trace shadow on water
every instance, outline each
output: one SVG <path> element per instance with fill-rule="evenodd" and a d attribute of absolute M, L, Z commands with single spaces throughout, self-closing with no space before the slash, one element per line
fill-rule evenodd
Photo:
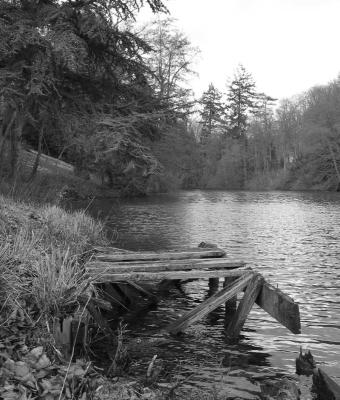
<path fill-rule="evenodd" d="M 293 374 L 295 370 L 294 361 L 301 345 L 310 348 L 317 361 L 333 378 L 340 379 L 340 345 L 339 341 L 340 311 L 340 194 L 315 192 L 235 192 L 213 191 L 189 191 L 170 196 L 158 196 L 117 203 L 109 200 L 93 202 L 88 209 L 93 215 L 107 216 L 107 225 L 119 234 L 114 245 L 133 250 L 155 250 L 196 245 L 203 240 L 213 243 L 226 250 L 231 259 L 244 260 L 252 267 L 257 269 L 271 282 L 292 296 L 300 305 L 302 335 L 291 334 L 260 309 L 255 307 L 248 318 L 240 339 L 236 344 L 226 342 L 224 335 L 224 308 L 220 307 L 203 320 L 196 323 L 178 338 L 167 335 L 161 330 L 168 323 L 203 300 L 208 290 L 207 281 L 197 281 L 185 284 L 183 294 L 177 290 L 171 291 L 161 301 L 157 308 L 143 315 L 126 316 L 129 331 L 128 340 L 140 340 L 147 343 L 140 355 L 147 365 L 154 354 L 166 360 L 170 369 L 179 364 L 183 373 L 194 375 L 189 384 L 200 386 L 212 381 L 219 381 L 218 377 L 227 375 L 228 385 L 236 389 L 241 386 L 254 391 L 253 381 L 267 375 Z"/>

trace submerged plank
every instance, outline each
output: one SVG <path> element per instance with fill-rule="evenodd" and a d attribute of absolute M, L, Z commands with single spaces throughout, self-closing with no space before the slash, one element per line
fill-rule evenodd
<path fill-rule="evenodd" d="M 294 300 L 279 289 L 268 283 L 264 281 L 261 291 L 256 299 L 256 303 L 280 323 L 284 326 L 288 328 L 292 333 L 296 334 L 301 333 L 301 328 L 299 308 L 298 304 L 294 302 Z"/>
<path fill-rule="evenodd" d="M 232 261 L 225 259 L 193 259 L 191 260 L 173 260 L 165 262 L 164 261 L 152 262 L 144 261 L 126 262 L 122 263 L 106 262 L 94 261 L 87 263 L 86 268 L 87 272 L 91 275 L 106 272 L 106 273 L 139 272 L 151 272 L 174 271 L 183 271 L 193 269 L 232 269 L 244 267 L 245 263 L 241 261 Z"/>
<path fill-rule="evenodd" d="M 252 279 L 249 283 L 246 289 L 243 297 L 235 313 L 229 323 L 226 331 L 226 335 L 230 338 L 234 338 L 238 336 L 245 322 L 248 315 L 251 310 L 262 287 L 264 280 L 263 276 L 259 274 L 255 274 Z"/>
<path fill-rule="evenodd" d="M 146 272 L 128 272 L 116 273 L 113 271 L 105 271 L 98 273 L 94 273 L 94 271 L 88 271 L 89 274 L 96 283 L 104 282 L 131 281 L 137 282 L 140 281 L 157 281 L 167 279 L 179 279 L 181 280 L 192 279 L 215 278 L 229 276 L 240 276 L 246 271 L 250 271 L 250 268 L 238 268 L 240 269 L 208 270 L 201 270 L 177 271 Z"/>
<path fill-rule="evenodd" d="M 233 297 L 245 287 L 246 287 L 251 280 L 253 276 L 253 272 L 250 271 L 243 274 L 234 282 L 212 296 L 192 310 L 188 312 L 183 316 L 176 321 L 169 325 L 166 329 L 171 333 L 176 333 L 180 332 L 184 330 L 190 325 L 194 322 L 202 318 L 208 314 L 219 306 L 227 300 Z"/>
<path fill-rule="evenodd" d="M 223 257 L 227 254 L 223 250 L 216 248 L 212 249 L 199 249 L 194 251 L 162 252 L 132 252 L 122 253 L 110 252 L 100 253 L 94 256 L 98 261 L 109 261 L 113 262 L 130 261 L 139 261 L 146 260 L 150 261 L 165 260 L 176 260 L 206 258 L 218 258 Z"/>

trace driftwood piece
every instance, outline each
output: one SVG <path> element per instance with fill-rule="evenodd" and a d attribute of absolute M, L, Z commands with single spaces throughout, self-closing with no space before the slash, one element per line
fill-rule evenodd
<path fill-rule="evenodd" d="M 280 323 L 291 331 L 292 333 L 296 334 L 301 333 L 301 328 L 299 308 L 298 304 L 294 302 L 294 300 L 284 293 L 281 290 L 266 282 L 264 282 L 261 290 L 256 300 L 256 303 Z"/>
<path fill-rule="evenodd" d="M 224 257 L 226 253 L 223 250 L 215 248 L 217 249 L 208 249 L 196 251 L 163 252 L 126 252 L 128 253 L 105 252 L 105 254 L 99 254 L 95 255 L 95 259 L 102 261 L 120 262 L 123 261 L 142 261 L 175 260 L 191 259 L 193 258 L 197 259 L 212 258 L 217 258 Z"/>
<path fill-rule="evenodd" d="M 214 310 L 223 303 L 234 296 L 245 287 L 246 287 L 253 276 L 253 272 L 246 272 L 241 276 L 231 285 L 224 288 L 220 291 L 212 296 L 195 308 L 187 313 L 176 321 L 171 324 L 167 327 L 167 331 L 172 333 L 176 333 L 180 332 L 184 330 L 190 325 L 194 322 L 202 318 Z"/>
<path fill-rule="evenodd" d="M 183 280 L 190 279 L 194 279 L 213 278 L 229 276 L 237 277 L 243 274 L 244 272 L 249 270 L 249 268 L 238 268 L 240 269 L 224 270 L 201 270 L 179 271 L 144 272 L 134 272 L 116 273 L 113 271 L 104 271 L 95 275 L 90 270 L 89 272 L 92 276 L 95 282 L 112 282 L 133 281 L 137 282 L 150 280 L 151 281 L 160 281 L 166 279 L 178 279 Z"/>
<path fill-rule="evenodd" d="M 332 379 L 321 369 L 318 368 L 313 371 L 313 390 L 318 396 L 318 400 L 340 400 L 340 388 L 339 384 Z"/>
<path fill-rule="evenodd" d="M 251 310 L 262 287 L 264 280 L 263 276 L 259 274 L 256 274 L 249 283 L 246 289 L 243 297 L 234 315 L 229 323 L 226 331 L 226 335 L 231 338 L 234 338 L 238 336 L 245 322 L 248 315 Z"/>

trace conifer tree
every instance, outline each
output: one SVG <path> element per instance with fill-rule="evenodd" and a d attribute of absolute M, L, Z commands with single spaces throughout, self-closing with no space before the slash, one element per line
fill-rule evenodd
<path fill-rule="evenodd" d="M 256 92 L 256 86 L 251 74 L 247 72 L 244 66 L 240 65 L 229 87 L 229 90 L 227 96 L 229 128 L 229 135 L 234 138 L 244 140 L 246 139 L 245 134 L 249 116 L 257 111 L 259 99 L 262 95 Z"/>
<path fill-rule="evenodd" d="M 222 131 L 225 125 L 225 107 L 222 101 L 222 95 L 220 91 L 211 83 L 209 86 L 208 90 L 204 92 L 199 102 L 202 108 L 200 112 L 201 122 L 202 127 L 201 140 L 203 141 L 209 137 L 214 133 Z"/>

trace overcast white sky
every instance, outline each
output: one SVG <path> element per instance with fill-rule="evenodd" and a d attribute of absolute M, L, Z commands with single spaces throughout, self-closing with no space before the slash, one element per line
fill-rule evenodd
<path fill-rule="evenodd" d="M 173 17 L 178 18 L 178 26 L 190 39 L 192 43 L 201 49 L 201 55 L 195 67 L 199 75 L 190 82 L 198 97 L 207 88 L 210 81 L 224 91 L 227 78 L 232 76 L 239 62 L 254 76 L 258 89 L 276 98 L 290 97 L 303 91 L 314 85 L 326 83 L 336 77 L 340 71 L 340 0 L 169 0 L 165 2 Z M 144 21 L 146 14 L 142 13 Z"/>

